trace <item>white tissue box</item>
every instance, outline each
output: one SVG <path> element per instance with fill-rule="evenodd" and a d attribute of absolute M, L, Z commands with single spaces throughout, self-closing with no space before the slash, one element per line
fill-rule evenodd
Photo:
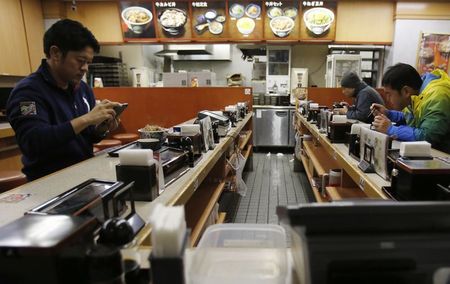
<path fill-rule="evenodd" d="M 404 142 L 400 143 L 400 156 L 405 157 L 430 157 L 431 155 L 431 144 L 425 141 L 416 141 L 414 142 Z"/>

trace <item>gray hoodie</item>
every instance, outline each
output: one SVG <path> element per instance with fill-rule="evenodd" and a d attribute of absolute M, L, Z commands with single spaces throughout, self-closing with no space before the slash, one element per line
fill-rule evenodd
<path fill-rule="evenodd" d="M 362 81 L 356 89 L 355 87 L 354 105 L 350 107 L 347 113 L 347 118 L 351 119 L 355 119 L 367 123 L 371 123 L 374 118 L 372 114 L 369 118 L 370 110 L 370 106 L 374 103 L 376 103 L 384 105 L 384 101 L 378 92 L 374 89 Z"/>

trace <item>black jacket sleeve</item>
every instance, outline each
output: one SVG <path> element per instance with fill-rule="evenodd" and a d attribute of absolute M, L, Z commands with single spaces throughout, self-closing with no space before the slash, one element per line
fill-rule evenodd
<path fill-rule="evenodd" d="M 16 134 L 16 138 L 20 148 L 23 153 L 28 156 L 37 156 L 38 153 L 45 153 L 50 151 L 55 147 L 65 144 L 76 136 L 70 121 L 62 123 L 56 125 L 50 124 L 49 111 L 49 107 L 39 96 L 38 91 L 30 88 L 21 88 L 12 93 L 7 103 L 7 115 L 10 123 Z M 35 104 L 36 108 L 36 112 L 31 114 L 23 115 L 21 109 L 21 103 Z"/>

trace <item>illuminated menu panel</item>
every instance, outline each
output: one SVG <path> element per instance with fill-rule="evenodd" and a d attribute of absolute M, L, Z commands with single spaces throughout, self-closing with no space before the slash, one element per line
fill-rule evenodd
<path fill-rule="evenodd" d="M 265 15 L 264 38 L 267 40 L 298 40 L 300 35 L 300 29 L 301 17 L 299 9 L 299 1 L 265 1 Z"/>
<path fill-rule="evenodd" d="M 192 25 L 193 37 L 199 39 L 205 39 L 218 41 L 225 40 L 229 38 L 227 23 L 229 21 L 229 17 L 227 11 L 226 2 L 218 0 L 216 1 L 191 1 L 192 13 Z"/>
<path fill-rule="evenodd" d="M 168 39 L 192 39 L 191 30 L 191 25 L 190 12 L 189 7 L 190 3 L 186 1 L 181 1 L 155 1 L 154 4 L 156 9 L 157 31 L 157 35 L 161 40 Z"/>
<path fill-rule="evenodd" d="M 230 18 L 230 21 L 228 21 L 229 32 L 233 40 L 253 40 L 251 41 L 259 40 L 263 40 L 263 22 L 264 12 L 263 1 L 228 1 L 228 14 Z"/>
<path fill-rule="evenodd" d="M 328 0 L 326 1 L 301 1 L 302 11 L 302 24 L 300 30 L 300 39 L 304 41 L 332 41 L 335 39 L 336 27 L 336 18 L 337 2 Z"/>
<path fill-rule="evenodd" d="M 154 20 L 155 15 L 152 2 L 148 1 L 120 1 L 120 8 L 121 26 L 123 34 L 124 41 L 129 42 L 138 41 L 156 41 L 156 36 Z"/>

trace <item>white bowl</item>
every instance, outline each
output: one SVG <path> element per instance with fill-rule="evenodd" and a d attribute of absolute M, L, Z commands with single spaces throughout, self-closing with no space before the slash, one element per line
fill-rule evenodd
<path fill-rule="evenodd" d="M 256 24 L 254 20 L 250 18 L 244 17 L 237 20 L 236 24 L 238 29 L 240 33 L 244 35 L 248 35 L 252 33 L 254 31 Z"/>
<path fill-rule="evenodd" d="M 285 37 L 289 35 L 289 34 L 293 29 L 295 25 L 295 24 L 292 18 L 285 16 L 277 16 L 279 17 L 274 17 L 270 22 L 270 26 L 274 34 L 279 37 Z M 281 29 L 277 28 L 274 26 L 277 22 L 278 21 L 284 21 L 289 24 L 290 24 L 290 27 Z"/>
<path fill-rule="evenodd" d="M 137 34 L 141 34 L 146 29 L 147 29 L 150 24 L 151 20 L 152 22 L 153 17 L 152 13 L 147 9 L 139 6 L 130 6 L 132 7 L 128 7 L 122 11 L 121 16 L 123 20 L 126 24 L 128 28 L 132 31 Z M 140 23 L 133 22 L 128 20 L 127 18 L 127 14 L 132 10 L 141 11 L 147 14 L 148 15 L 148 19 L 144 22 Z"/>
<path fill-rule="evenodd" d="M 333 12 L 329 9 L 321 7 L 317 8 L 313 8 L 306 11 L 303 16 L 303 19 L 308 30 L 309 30 L 316 35 L 320 35 L 326 32 L 330 27 L 333 22 L 335 17 Z M 320 14 L 318 13 L 326 15 L 329 17 L 329 21 L 325 23 L 318 24 L 312 23 L 310 21 L 310 17 L 311 17 L 315 14 Z"/>

